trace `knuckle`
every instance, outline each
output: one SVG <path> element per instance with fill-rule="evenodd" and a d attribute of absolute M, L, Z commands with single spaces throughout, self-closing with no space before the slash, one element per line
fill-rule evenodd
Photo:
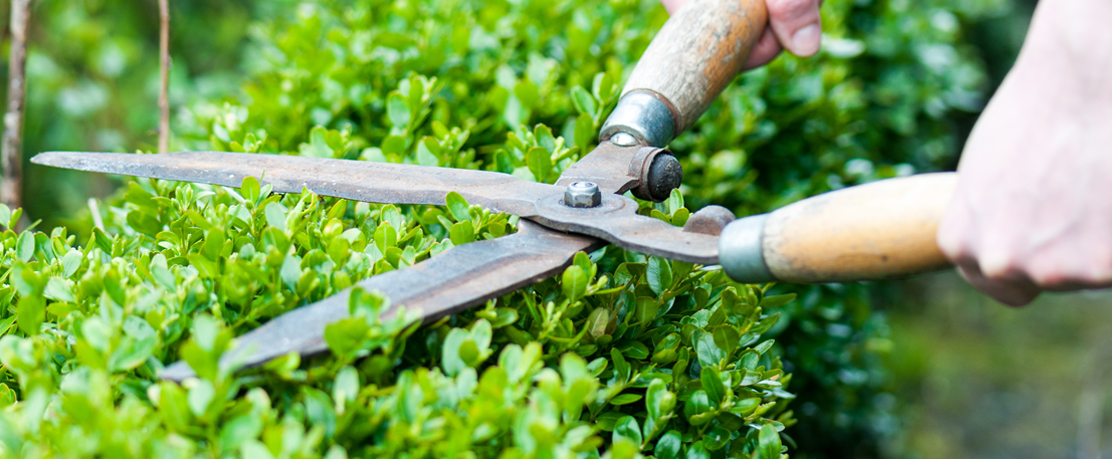
<path fill-rule="evenodd" d="M 956 233 L 951 231 L 939 231 L 936 241 L 939 248 L 948 259 L 956 262 L 960 260 L 971 258 L 972 252 L 969 245 L 960 233 Z"/>
<path fill-rule="evenodd" d="M 1064 270 L 1044 264 L 1037 264 L 1025 270 L 1028 278 L 1036 285 L 1045 289 L 1053 289 L 1063 287 L 1070 281 L 1070 277 Z"/>
<path fill-rule="evenodd" d="M 977 257 L 981 271 L 986 278 L 1001 281 L 1013 279 L 1022 275 L 1024 271 L 1022 261 L 1011 252 L 1003 252 L 998 251 L 985 254 L 981 254 Z"/>
<path fill-rule="evenodd" d="M 1107 260 L 1100 260 L 1105 263 L 1095 262 L 1089 264 L 1082 270 L 1076 274 L 1076 282 L 1086 288 L 1093 288 L 1104 287 L 1112 284 L 1112 266 L 1108 265 Z"/>
<path fill-rule="evenodd" d="M 1046 251 L 1034 257 L 1026 264 L 1025 271 L 1033 283 L 1045 289 L 1056 290 L 1071 290 L 1102 287 L 1112 285 L 1112 257 L 1095 254 L 1086 254 L 1081 251 L 1060 249 Z"/>

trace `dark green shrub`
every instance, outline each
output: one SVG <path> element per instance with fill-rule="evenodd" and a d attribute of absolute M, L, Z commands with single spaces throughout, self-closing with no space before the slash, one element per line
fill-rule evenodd
<path fill-rule="evenodd" d="M 870 313 L 866 286 L 774 287 L 801 299 L 728 282 L 720 273 L 610 249 L 579 258 L 562 276 L 421 329 L 375 320 L 382 301 L 371 292 L 354 297 L 353 316 L 329 329 L 330 355 L 303 362 L 292 356 L 234 376 L 213 366 L 230 338 L 292 308 L 326 297 L 364 277 L 413 264 L 459 243 L 511 232 L 517 221 L 458 204 L 448 209 L 367 205 L 303 195 L 275 196 L 250 184 L 242 190 L 139 180 L 105 203 L 97 217 L 48 233 L 4 233 L 0 357 L 0 449 L 37 458 L 64 449 L 73 455 L 140 456 L 497 456 L 654 455 L 658 457 L 779 457 L 782 445 L 800 444 L 802 455 L 834 453 L 860 457 L 875 454 L 875 440 L 891 431 L 891 402 L 878 390 L 885 376 L 876 359 L 887 343 L 883 318 Z M 177 123 L 185 147 L 489 169 L 547 182 L 589 149 L 627 71 L 667 16 L 654 2 L 645 2 L 329 2 L 289 6 L 256 25 L 242 65 L 248 75 L 241 95 L 193 104 Z M 815 59 L 784 58 L 738 79 L 693 130 L 673 143 L 687 170 L 683 195 L 643 209 L 671 222 L 692 205 L 725 204 L 743 216 L 846 184 L 939 167 L 951 158 L 956 142 L 948 114 L 978 108 L 982 76 L 976 59 L 959 41 L 962 21 L 993 7 L 971 2 L 856 2 L 831 0 L 824 5 L 827 48 Z M 183 386 L 153 382 L 158 368 L 182 356 L 203 376 Z"/>

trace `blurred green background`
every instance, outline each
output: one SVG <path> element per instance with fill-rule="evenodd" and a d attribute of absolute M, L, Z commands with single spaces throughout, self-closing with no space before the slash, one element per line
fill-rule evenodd
<path fill-rule="evenodd" d="M 1095 458 L 1112 455 L 1112 403 L 1108 370 L 1112 357 L 1112 295 L 1109 291 L 1045 295 L 1023 309 L 1009 308 L 976 293 L 954 273 L 940 273 L 888 286 L 891 301 L 881 301 L 888 316 L 894 346 L 886 364 L 892 373 L 891 387 L 903 421 L 903 430 L 888 444 L 889 457 L 952 458 Z"/>
<path fill-rule="evenodd" d="M 1025 309 L 1010 309 L 983 298 L 950 272 L 872 287 L 876 315 L 886 317 L 891 349 L 885 356 L 884 395 L 871 399 L 880 418 L 869 420 L 883 456 L 898 458 L 1005 457 L 1009 458 L 1098 457 L 1112 438 L 1112 402 L 1107 397 L 1107 373 L 1112 296 L 1106 292 L 1045 296 Z M 40 151 L 59 149 L 128 151 L 153 149 L 157 137 L 157 1 L 62 1 L 34 2 L 24 145 L 26 158 Z M 172 2 L 172 57 L 171 98 L 176 149 L 204 144 L 205 129 L 192 125 L 189 110 L 203 109 L 208 101 L 239 95 L 243 79 L 262 57 L 250 47 L 250 37 L 263 31 L 252 24 L 296 5 L 285 1 L 198 1 Z M 91 174 L 76 174 L 27 165 L 24 188 L 28 215 L 47 228 L 65 223 L 87 209 L 88 198 L 109 195 L 114 189 L 113 179 Z M 1034 4 L 1029 0 L 1002 1 L 996 12 L 966 24 L 964 41 L 978 49 L 993 88 L 1001 82 L 1020 47 Z M 967 133 L 977 115 L 959 114 L 952 119 L 958 133 Z M 0 3 L 4 30 L 3 70 L 6 80 L 8 4 Z"/>

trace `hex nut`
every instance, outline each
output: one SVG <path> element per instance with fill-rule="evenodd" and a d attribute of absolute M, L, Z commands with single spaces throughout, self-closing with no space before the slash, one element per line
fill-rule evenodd
<path fill-rule="evenodd" d="M 647 176 L 642 179 L 644 185 L 647 189 L 649 198 L 653 201 L 660 202 L 668 198 L 673 190 L 680 187 L 683 177 L 681 164 L 674 156 L 663 149 L 661 153 L 652 158 Z"/>
<path fill-rule="evenodd" d="M 564 200 L 564 205 L 575 208 L 592 208 L 601 205 L 601 193 L 597 184 L 587 181 L 577 181 L 568 185 L 565 191 Z"/>

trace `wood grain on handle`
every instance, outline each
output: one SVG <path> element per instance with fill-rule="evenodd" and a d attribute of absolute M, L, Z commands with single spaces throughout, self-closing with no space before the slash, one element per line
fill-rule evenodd
<path fill-rule="evenodd" d="M 781 281 L 799 283 L 819 283 L 893 278 L 937 270 L 950 265 L 936 244 L 936 235 L 940 221 L 953 195 L 957 177 L 955 173 L 934 173 L 879 181 L 832 192 L 798 202 L 772 212 L 764 226 L 762 248 L 766 265 L 771 273 Z"/>
<path fill-rule="evenodd" d="M 648 89 L 662 96 L 675 110 L 677 135 L 691 126 L 740 71 L 747 57 L 765 29 L 768 19 L 765 0 L 689 0 L 675 15 L 668 20 L 641 57 L 631 74 L 623 90 L 623 95 L 633 90 Z"/>

